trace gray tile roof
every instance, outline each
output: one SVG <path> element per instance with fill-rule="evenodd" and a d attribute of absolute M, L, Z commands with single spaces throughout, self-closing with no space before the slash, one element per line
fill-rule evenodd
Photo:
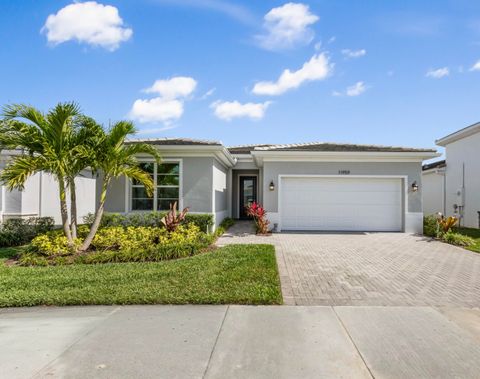
<path fill-rule="evenodd" d="M 227 147 L 227 148 L 231 154 L 248 154 L 256 148 L 259 147 L 263 147 L 274 146 L 270 144 L 255 144 L 253 145 L 243 145 Z"/>
<path fill-rule="evenodd" d="M 155 145 L 165 145 L 172 146 L 170 145 L 183 146 L 222 146 L 222 143 L 217 141 L 202 140 L 198 139 L 182 138 L 148 138 L 146 139 L 132 139 L 126 142 L 129 143 L 137 143 L 141 142 L 150 144 Z"/>
<path fill-rule="evenodd" d="M 438 161 L 423 165 L 422 168 L 423 171 L 435 168 L 441 168 L 446 167 L 446 161 L 444 160 L 440 160 Z"/>
<path fill-rule="evenodd" d="M 299 151 L 322 152 L 437 152 L 433 149 L 415 148 L 391 146 L 371 145 L 337 143 L 315 142 L 310 143 L 291 144 L 277 145 L 273 145 L 262 147 L 258 147 L 253 150 L 258 151 Z"/>

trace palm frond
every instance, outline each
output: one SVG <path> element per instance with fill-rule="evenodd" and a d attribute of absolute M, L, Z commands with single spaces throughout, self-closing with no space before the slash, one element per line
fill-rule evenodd
<path fill-rule="evenodd" d="M 126 145 L 124 148 L 125 152 L 125 154 L 130 155 L 146 154 L 150 155 L 156 159 L 157 163 L 160 163 L 161 159 L 161 157 L 157 149 L 153 146 L 149 144 L 145 143 L 135 143 L 137 142 Z"/>
<path fill-rule="evenodd" d="M 154 190 L 154 184 L 152 179 L 149 173 L 145 172 L 141 167 L 137 166 L 122 166 L 118 172 L 118 176 L 123 175 L 144 185 L 148 196 L 153 196 Z"/>
<path fill-rule="evenodd" d="M 27 120 L 39 127 L 43 126 L 46 122 L 45 117 L 40 111 L 33 107 L 28 105 L 22 104 L 12 104 L 8 105 L 5 105 L 2 110 L 2 114 L 5 119 L 10 119 L 19 118 Z"/>
<path fill-rule="evenodd" d="M 29 177 L 37 172 L 47 169 L 48 171 L 48 164 L 42 156 L 31 156 L 25 155 L 17 157 L 6 166 L 0 173 L 0 180 L 9 190 L 16 189 L 23 189 L 25 183 Z"/>

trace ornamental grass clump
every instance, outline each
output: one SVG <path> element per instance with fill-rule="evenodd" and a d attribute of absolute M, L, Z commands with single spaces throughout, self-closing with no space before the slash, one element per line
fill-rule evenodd
<path fill-rule="evenodd" d="M 266 216 L 267 213 L 264 208 L 255 202 L 254 202 L 246 207 L 246 212 L 248 216 L 253 218 L 256 226 L 256 230 L 257 234 L 261 234 L 264 235 L 269 234 L 269 225 L 270 223 Z"/>

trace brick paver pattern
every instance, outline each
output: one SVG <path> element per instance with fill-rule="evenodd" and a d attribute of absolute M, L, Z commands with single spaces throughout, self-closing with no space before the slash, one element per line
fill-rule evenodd
<path fill-rule="evenodd" d="M 280 233 L 265 237 L 256 236 L 251 233 L 251 224 L 239 222 L 232 230 L 217 241 L 219 245 L 235 243 L 267 243 L 275 246 L 285 305 L 328 305 L 457 306 L 480 307 L 480 254 L 475 253 L 421 236 L 399 233 Z"/>

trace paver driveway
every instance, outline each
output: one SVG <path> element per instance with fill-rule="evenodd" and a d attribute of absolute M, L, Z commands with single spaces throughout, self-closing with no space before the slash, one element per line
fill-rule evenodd
<path fill-rule="evenodd" d="M 267 243 L 275 245 L 285 303 L 301 305 L 392 305 L 399 306 L 414 305 L 479 307 L 480 303 L 480 255 L 460 248 L 432 240 L 424 237 L 401 233 L 330 233 L 281 233 L 266 237 L 257 237 L 246 231 L 250 224 L 240 223 L 235 225 L 231 232 L 218 240 L 219 245 L 234 243 Z"/>

